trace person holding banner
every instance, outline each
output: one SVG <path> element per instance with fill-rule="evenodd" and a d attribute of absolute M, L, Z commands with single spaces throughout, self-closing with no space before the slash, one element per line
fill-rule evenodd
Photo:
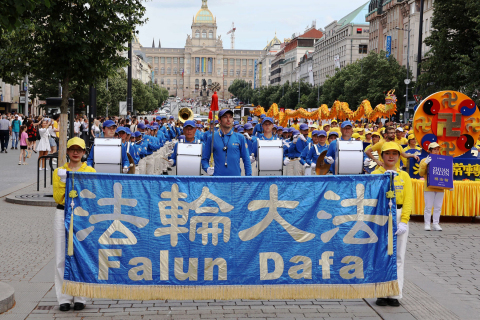
<path fill-rule="evenodd" d="M 54 219 L 55 258 L 55 287 L 57 299 L 60 306 L 60 311 L 69 311 L 73 302 L 75 311 L 85 309 L 86 298 L 82 297 L 75 297 L 62 293 L 62 288 L 64 276 L 65 260 L 65 245 L 66 231 L 64 219 L 65 214 L 64 210 L 65 202 L 65 192 L 67 175 L 67 171 L 74 172 L 96 172 L 95 169 L 87 165 L 87 163 L 81 161 L 85 153 L 85 141 L 77 136 L 67 141 L 67 154 L 70 161 L 62 167 L 55 169 L 53 176 L 53 196 L 57 206 Z"/>
<path fill-rule="evenodd" d="M 432 159 L 428 156 L 420 162 L 419 175 L 424 177 L 424 199 L 425 203 L 424 216 L 424 230 L 429 231 L 443 231 L 439 224 L 440 217 L 443 204 L 444 193 L 444 189 L 429 187 L 427 186 L 428 174 L 428 166 Z M 428 153 L 438 155 L 440 154 L 440 145 L 435 142 L 429 144 L 428 149 Z M 433 208 L 433 222 L 431 226 L 432 206 Z"/>
<path fill-rule="evenodd" d="M 397 230 L 395 234 L 397 237 L 397 251 L 396 255 L 397 265 L 397 275 L 399 290 L 399 295 L 385 298 L 378 298 L 375 303 L 380 306 L 400 306 L 398 299 L 402 298 L 403 285 L 404 281 L 404 269 L 406 248 L 409 230 L 408 225 L 413 205 L 413 187 L 410 176 L 404 171 L 398 170 L 398 164 L 402 150 L 398 143 L 392 142 L 383 143 L 381 155 L 384 161 L 384 166 L 378 168 L 371 174 L 386 174 L 393 173 L 394 177 L 394 186 L 396 203 L 397 207 L 396 210 Z"/>
<path fill-rule="evenodd" d="M 209 136 L 203 148 L 202 159 L 202 168 L 209 176 L 241 176 L 240 161 L 240 157 L 243 160 L 246 176 L 252 176 L 251 161 L 247 143 L 243 135 L 233 132 L 233 112 L 229 109 L 221 109 L 218 115 L 220 124 L 220 129 L 214 133 L 214 136 Z M 209 166 L 209 161 L 212 154 L 212 139 L 213 141 L 213 153 L 214 167 Z"/>

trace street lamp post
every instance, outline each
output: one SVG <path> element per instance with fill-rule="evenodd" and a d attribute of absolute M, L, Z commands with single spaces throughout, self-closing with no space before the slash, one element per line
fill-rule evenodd
<path fill-rule="evenodd" d="M 409 59 L 410 35 L 410 30 L 411 32 L 410 26 L 409 24 L 408 30 L 406 30 L 402 28 L 397 27 L 394 29 L 406 31 L 408 32 L 407 49 L 407 59 L 406 64 L 407 72 L 407 76 L 404 82 L 406 85 L 406 98 L 405 115 L 405 119 L 408 115 L 408 110 L 409 106 L 408 101 L 408 91 L 409 87 L 408 87 L 411 82 L 411 81 L 409 78 Z M 410 25 L 410 20 L 409 23 Z"/>

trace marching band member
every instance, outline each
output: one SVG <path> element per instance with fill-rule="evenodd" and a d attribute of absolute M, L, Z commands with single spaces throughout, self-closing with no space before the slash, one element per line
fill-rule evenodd
<path fill-rule="evenodd" d="M 110 120 L 108 120 L 103 123 L 103 128 L 104 138 L 114 138 L 115 133 L 117 127 L 114 121 Z M 123 169 L 123 173 L 127 173 L 130 164 L 126 153 L 126 149 L 122 144 L 121 151 L 121 161 Z M 87 165 L 93 167 L 94 167 L 94 157 L 95 145 L 91 148 L 87 161 Z"/>
<path fill-rule="evenodd" d="M 402 298 L 403 285 L 404 281 L 404 269 L 406 248 L 409 230 L 408 225 L 413 205 L 413 188 L 410 176 L 404 171 L 398 170 L 398 163 L 402 150 L 398 143 L 392 142 L 383 143 L 381 155 L 384 160 L 384 166 L 377 169 L 372 174 L 394 173 L 394 179 L 395 195 L 397 207 L 396 213 L 397 221 L 397 230 L 395 234 L 397 237 L 397 251 L 396 255 L 397 265 L 397 274 L 399 289 L 399 295 L 385 298 L 378 298 L 375 303 L 380 306 L 400 306 L 398 299 Z"/>
<path fill-rule="evenodd" d="M 197 129 L 195 133 L 195 140 L 199 140 L 203 141 L 203 135 L 204 135 L 202 131 L 204 127 L 203 124 L 196 124 Z M 185 129 L 185 125 L 183 128 Z"/>
<path fill-rule="evenodd" d="M 264 131 L 262 131 L 262 127 L 263 119 L 267 116 L 264 114 L 263 113 L 260 117 L 260 121 L 255 126 L 253 131 L 253 135 L 257 136 L 261 133 Z"/>
<path fill-rule="evenodd" d="M 428 156 L 420 162 L 419 176 L 424 177 L 424 199 L 425 203 L 424 216 L 424 230 L 429 231 L 443 231 L 439 224 L 442 206 L 443 206 L 444 190 L 442 189 L 427 186 L 428 176 L 428 166 L 432 159 Z M 437 155 L 440 154 L 440 146 L 437 142 L 432 142 L 428 147 L 428 153 Z M 432 211 L 433 206 L 433 222 L 430 227 Z"/>
<path fill-rule="evenodd" d="M 142 139 L 143 141 L 141 145 L 143 149 L 145 155 L 144 160 L 145 158 L 145 171 L 143 172 L 142 167 L 140 167 L 141 173 L 142 174 L 152 175 L 154 172 L 154 161 L 153 152 L 156 150 L 153 142 L 148 134 L 147 127 L 145 124 L 141 123 L 137 126 L 137 128 L 140 132 L 142 135 Z"/>
<path fill-rule="evenodd" d="M 309 151 L 306 158 L 306 162 L 311 166 L 312 170 L 312 175 L 316 175 L 315 171 L 316 167 L 317 160 L 320 155 L 323 151 L 328 150 L 328 144 L 326 143 L 327 137 L 326 138 L 327 134 L 324 130 L 314 130 L 312 134 L 313 144 L 313 146 Z"/>
<path fill-rule="evenodd" d="M 253 144 L 253 152 L 251 153 L 251 157 L 250 157 L 252 165 L 253 166 L 256 160 L 255 160 L 258 156 L 258 141 L 261 140 L 280 140 L 277 136 L 273 134 L 273 129 L 274 125 L 273 123 L 273 119 L 269 117 L 265 117 L 263 120 L 262 125 L 262 129 L 263 133 L 260 133 L 257 138 Z M 284 159 L 285 161 L 285 157 L 284 155 Z"/>
<path fill-rule="evenodd" d="M 144 145 L 143 137 L 142 136 L 141 132 L 137 131 L 132 134 L 132 135 L 135 139 L 135 146 L 137 151 L 138 157 L 138 164 L 136 168 L 136 174 L 145 174 L 146 168 L 146 157 L 147 145 Z"/>
<path fill-rule="evenodd" d="M 214 133 L 214 137 L 209 136 L 206 143 L 204 145 L 202 156 L 202 167 L 208 175 L 221 176 L 241 176 L 240 163 L 240 158 L 242 158 L 244 163 L 246 176 L 251 176 L 252 174 L 250 157 L 245 137 L 237 133 L 233 133 L 233 112 L 229 109 L 221 109 L 218 116 L 220 124 L 219 130 Z M 211 155 L 212 137 L 213 139 L 213 151 L 214 167 L 209 167 L 209 162 Z"/>
<path fill-rule="evenodd" d="M 84 162 L 81 161 L 86 149 L 84 140 L 78 137 L 75 137 L 68 140 L 67 145 L 67 152 L 70 162 L 66 163 L 63 167 L 55 169 L 53 176 L 53 196 L 57 206 L 54 221 L 55 255 L 55 260 L 56 264 L 55 271 L 55 287 L 57 299 L 60 306 L 60 311 L 69 311 L 73 302 L 74 304 L 74 310 L 78 311 L 85 308 L 86 298 L 82 297 L 75 297 L 62 293 L 62 286 L 64 278 L 65 256 L 65 244 L 66 232 L 64 219 L 65 193 L 67 175 L 67 171 L 76 172 L 95 172 L 95 169 L 89 166 Z"/>
<path fill-rule="evenodd" d="M 180 137 L 184 138 L 184 141 L 176 142 L 174 147 L 173 149 L 173 153 L 167 158 L 169 158 L 168 163 L 169 167 L 173 167 L 176 166 L 176 162 L 178 145 L 180 143 L 197 144 L 201 144 L 203 142 L 199 139 L 196 139 L 195 135 L 197 130 L 196 129 L 196 125 L 194 121 L 192 120 L 188 120 L 184 122 L 183 127 L 183 131 L 184 135 Z"/>
<path fill-rule="evenodd" d="M 338 132 L 334 131 L 333 131 L 329 133 L 328 134 L 328 144 L 329 144 L 333 141 L 337 139 L 339 136 Z"/>
<path fill-rule="evenodd" d="M 293 164 L 293 175 L 300 176 L 304 175 L 304 168 L 300 161 L 300 157 L 302 152 L 307 146 L 311 138 L 305 138 L 308 134 L 308 126 L 305 122 L 299 125 L 300 131 L 299 133 L 295 135 L 291 145 L 290 146 L 288 151 L 290 159 L 285 159 L 287 167 L 291 161 Z"/>
<path fill-rule="evenodd" d="M 347 121 L 342 122 L 341 127 L 341 136 L 340 140 L 345 141 L 353 140 L 352 136 L 353 134 L 353 126 L 351 122 L 347 120 Z M 324 160 L 326 163 L 331 164 L 333 169 L 335 166 L 334 164 L 336 160 L 337 151 L 336 153 L 337 147 L 337 140 L 334 140 L 330 143 L 327 154 Z M 335 170 L 332 170 L 333 174 L 335 174 Z M 333 126 L 333 122 L 332 120 L 332 124 Z"/>

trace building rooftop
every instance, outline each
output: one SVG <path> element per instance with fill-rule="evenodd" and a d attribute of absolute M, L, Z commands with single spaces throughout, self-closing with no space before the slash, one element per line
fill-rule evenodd
<path fill-rule="evenodd" d="M 202 0 L 202 6 L 200 10 L 197 13 L 194 19 L 194 23 L 214 23 L 215 21 L 213 15 L 209 9 L 208 10 L 207 0 Z"/>
<path fill-rule="evenodd" d="M 347 24 L 368 24 L 368 22 L 366 22 L 366 18 L 365 18 L 368 13 L 368 7 L 370 2 L 367 2 L 355 10 L 339 20 L 338 23 L 341 27 Z"/>

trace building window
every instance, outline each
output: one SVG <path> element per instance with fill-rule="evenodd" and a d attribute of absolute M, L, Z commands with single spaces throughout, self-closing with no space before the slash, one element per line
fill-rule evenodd
<path fill-rule="evenodd" d="M 184 58 L 180 58 L 180 64 L 184 64 Z"/>
<path fill-rule="evenodd" d="M 173 58 L 173 62 L 174 64 L 178 64 L 178 58 L 174 57 L 176 58 Z"/>
<path fill-rule="evenodd" d="M 171 58 L 167 58 L 167 64 L 171 64 Z"/>
<path fill-rule="evenodd" d="M 176 75 L 177 73 L 177 68 L 174 68 L 173 70 L 173 74 Z"/>
<path fill-rule="evenodd" d="M 167 85 L 170 85 L 170 79 L 167 79 Z"/>
<path fill-rule="evenodd" d="M 367 54 L 368 46 L 369 45 L 361 45 L 363 44 L 359 45 L 359 54 Z"/>
<path fill-rule="evenodd" d="M 253 60 L 251 59 L 249 59 L 249 66 L 252 66 L 253 64 Z M 269 62 L 270 64 L 270 59 Z"/>
<path fill-rule="evenodd" d="M 249 76 L 252 77 L 253 75 L 253 71 L 251 68 L 249 71 Z"/>
<path fill-rule="evenodd" d="M 211 39 L 213 39 L 213 32 L 211 31 L 209 31 L 209 36 L 207 36 Z"/>
<path fill-rule="evenodd" d="M 187 68 L 187 74 L 190 74 L 190 68 Z"/>
<path fill-rule="evenodd" d="M 221 69 L 217 69 L 217 76 L 220 76 L 221 74 Z"/>
<path fill-rule="evenodd" d="M 228 76 L 228 70 L 226 69 L 224 69 L 224 75 L 227 76 Z"/>
<path fill-rule="evenodd" d="M 200 31 L 198 30 L 196 30 L 195 34 L 195 38 L 200 38 Z"/>
<path fill-rule="evenodd" d="M 162 57 L 161 57 L 160 61 L 161 59 L 161 64 L 164 64 L 165 63 L 165 59 L 166 58 Z"/>
<path fill-rule="evenodd" d="M 230 81 L 230 87 L 233 83 L 233 80 Z"/>
<path fill-rule="evenodd" d="M 210 79 L 208 79 L 208 86 L 211 86 L 212 84 L 212 80 Z"/>
<path fill-rule="evenodd" d="M 173 83 L 176 87 L 177 84 L 177 80 L 175 79 L 173 79 Z"/>
<path fill-rule="evenodd" d="M 183 85 L 183 79 L 180 79 L 179 82 L 180 85 Z"/>
<path fill-rule="evenodd" d="M 228 83 L 227 80 L 224 80 L 224 85 L 223 83 L 224 87 L 227 87 Z"/>
<path fill-rule="evenodd" d="M 160 81 L 161 85 L 164 85 L 164 80 L 162 77 Z"/>
<path fill-rule="evenodd" d="M 237 69 L 236 72 L 236 76 L 240 76 L 240 69 Z"/>
<path fill-rule="evenodd" d="M 147 62 L 151 64 L 152 62 L 152 57 L 148 57 L 147 60 Z"/>
<path fill-rule="evenodd" d="M 246 77 L 246 70 L 243 70 L 242 72 L 242 76 L 245 77 Z"/>
<path fill-rule="evenodd" d="M 233 66 L 234 64 L 234 59 L 230 59 L 230 65 Z"/>
<path fill-rule="evenodd" d="M 202 33 L 202 38 L 207 38 L 207 34 L 205 30 L 203 30 Z"/>
<path fill-rule="evenodd" d="M 190 64 L 190 58 L 187 58 L 186 61 L 187 64 Z"/>
<path fill-rule="evenodd" d="M 239 60 L 241 59 L 236 59 L 236 65 L 239 66 L 240 66 L 241 61 Z"/>
<path fill-rule="evenodd" d="M 158 64 L 159 60 L 158 56 L 157 58 L 156 56 L 154 59 L 155 64 Z"/>
<path fill-rule="evenodd" d="M 230 76 L 234 76 L 234 70 L 232 69 L 230 69 Z"/>
<path fill-rule="evenodd" d="M 154 72 L 157 76 L 158 73 L 158 67 L 155 67 Z"/>
<path fill-rule="evenodd" d="M 242 59 L 242 65 L 245 66 L 247 65 L 247 60 L 246 59 Z"/>
<path fill-rule="evenodd" d="M 184 72 L 184 68 L 180 68 L 179 71 L 180 74 L 183 74 Z"/>
<path fill-rule="evenodd" d="M 227 65 L 228 63 L 228 59 L 222 59 L 224 60 L 224 64 Z"/>
<path fill-rule="evenodd" d="M 170 75 L 171 73 L 171 68 L 167 68 L 167 75 Z"/>
<path fill-rule="evenodd" d="M 161 74 L 164 75 L 165 73 L 165 69 L 163 66 L 161 69 Z"/>

